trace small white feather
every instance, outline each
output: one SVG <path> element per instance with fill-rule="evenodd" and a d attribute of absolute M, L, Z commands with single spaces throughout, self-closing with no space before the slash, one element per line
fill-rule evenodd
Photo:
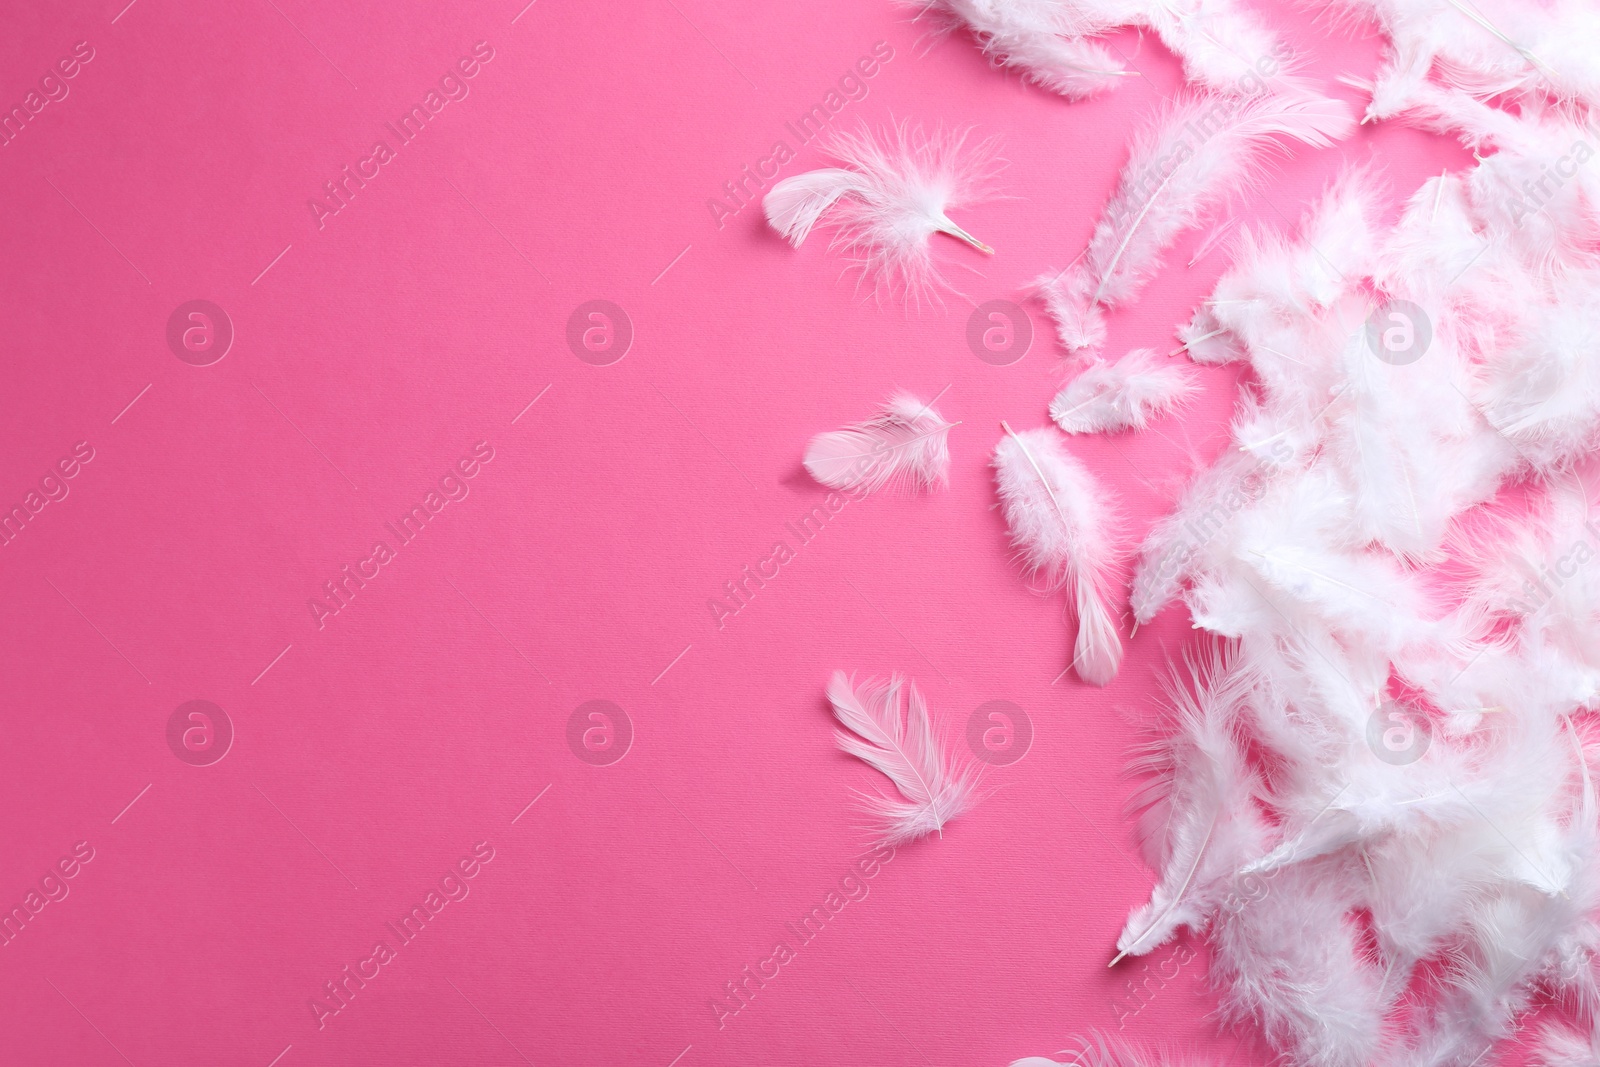
<path fill-rule="evenodd" d="M 948 210 L 987 199 L 1000 164 L 993 139 L 969 144 L 969 131 L 937 131 L 931 135 L 902 123 L 877 136 L 868 131 L 835 133 L 826 150 L 843 166 L 804 173 L 780 181 L 767 193 L 763 203 L 769 224 L 797 247 L 820 221 L 828 221 L 836 228 L 832 246 L 851 256 L 871 283 L 917 300 L 941 283 L 928 243 L 935 232 L 950 235 L 989 255 L 994 251 L 949 218 Z"/>
<path fill-rule="evenodd" d="M 888 680 L 870 679 L 858 686 L 843 671 L 834 672 L 827 692 L 837 720 L 846 728 L 835 735 L 840 748 L 876 768 L 893 782 L 901 799 L 879 795 L 867 796 L 867 809 L 878 818 L 884 842 L 898 844 L 941 830 L 948 822 L 971 809 L 975 801 L 976 774 L 972 764 L 948 753 L 935 732 L 925 701 L 915 684 L 893 674 Z M 905 692 L 905 712 L 901 711 L 901 692 Z"/>
<path fill-rule="evenodd" d="M 1078 628 L 1072 664 L 1082 679 L 1103 687 L 1115 677 L 1122 657 L 1121 639 L 1108 607 L 1116 552 L 1112 534 L 1113 514 L 1108 493 L 1082 464 L 1063 449 L 1060 436 L 1047 428 L 1016 433 L 1002 423 L 1007 435 L 997 444 L 994 460 L 1001 501 L 1012 539 L 1028 568 L 1052 590 L 1070 584 Z"/>
<path fill-rule="evenodd" d="M 1097 361 L 1059 392 L 1050 405 L 1051 417 L 1061 429 L 1069 433 L 1109 432 L 1147 426 L 1150 420 L 1166 413 L 1193 394 L 1196 388 L 1193 373 L 1184 364 L 1164 362 L 1156 349 L 1133 349 L 1115 363 Z"/>
<path fill-rule="evenodd" d="M 1054 0 L 934 0 L 916 6 L 943 16 L 948 26 L 965 25 L 989 57 L 1001 66 L 1017 70 L 1034 83 L 1073 100 L 1086 99 L 1114 87 L 1120 78 L 1130 74 L 1103 44 L 1086 37 L 1111 28 L 1102 21 L 1089 21 L 1076 5 Z"/>
<path fill-rule="evenodd" d="M 831 488 L 871 493 L 891 484 L 926 490 L 943 489 L 948 485 L 949 456 L 948 435 L 955 423 L 947 423 L 932 406 L 904 393 L 892 397 L 877 414 L 862 423 L 815 436 L 806 452 L 805 466 L 817 481 Z"/>
<path fill-rule="evenodd" d="M 1291 139 L 1320 149 L 1349 134 L 1355 125 L 1343 103 L 1296 90 L 1280 94 L 1251 96 L 1191 95 L 1174 102 L 1135 138 L 1129 159 L 1081 260 L 1071 269 L 1041 278 L 1037 284 L 1064 345 L 1073 351 L 1098 350 L 1105 342 L 1104 310 L 1132 299 L 1157 269 L 1162 255 L 1182 232 L 1193 227 L 1258 177 L 1266 152 Z"/>

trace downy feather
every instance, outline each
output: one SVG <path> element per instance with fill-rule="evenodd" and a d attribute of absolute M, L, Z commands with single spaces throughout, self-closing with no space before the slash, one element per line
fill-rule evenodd
<path fill-rule="evenodd" d="M 1147 426 L 1152 419 L 1168 412 L 1192 395 L 1196 389 L 1193 373 L 1182 364 L 1164 361 L 1154 348 L 1133 349 L 1114 363 L 1098 361 L 1080 374 L 1056 395 L 1050 407 L 1050 416 L 1062 430 L 1071 433 L 1107 432 Z"/>
<path fill-rule="evenodd" d="M 932 406 L 902 392 L 891 398 L 873 418 L 843 429 L 820 434 L 811 441 L 804 460 L 807 471 L 820 483 L 831 488 L 871 493 L 891 484 L 925 490 L 942 489 L 948 485 L 949 462 L 948 437 L 951 427 Z"/>
<path fill-rule="evenodd" d="M 826 150 L 842 166 L 804 173 L 780 181 L 767 193 L 763 203 L 769 224 L 797 247 L 820 221 L 835 227 L 833 246 L 854 259 L 866 280 L 893 293 L 902 291 L 915 302 L 941 283 L 929 246 L 933 233 L 946 233 L 989 255 L 993 250 L 950 219 L 946 211 L 980 201 L 992 195 L 992 182 L 1001 165 L 992 139 L 970 144 L 968 131 L 926 133 L 903 123 L 875 136 L 870 130 L 835 133 Z"/>
<path fill-rule="evenodd" d="M 1208 651 L 1186 657 L 1188 678 L 1174 677 L 1166 688 L 1172 711 L 1172 736 L 1148 746 L 1133 769 L 1154 775 L 1135 802 L 1146 809 L 1140 822 L 1148 858 L 1161 877 L 1148 903 L 1134 910 L 1117 942 L 1118 957 L 1143 955 L 1169 941 L 1179 929 L 1203 930 L 1210 912 L 1228 897 L 1234 873 L 1260 852 L 1265 834 L 1255 796 L 1259 788 L 1240 743 L 1238 717 L 1255 679 L 1228 648 L 1214 646 Z"/>
<path fill-rule="evenodd" d="M 1288 138 L 1320 149 L 1351 133 L 1354 124 L 1343 103 L 1296 91 L 1280 94 L 1243 97 L 1192 94 L 1173 103 L 1136 137 L 1116 190 L 1097 225 L 1085 254 L 1072 268 L 1036 283 L 1054 320 L 1062 343 L 1073 351 L 1098 350 L 1105 342 L 1104 308 L 1118 306 L 1132 299 L 1158 268 L 1161 257 L 1175 239 L 1256 179 L 1267 152 Z"/>
<path fill-rule="evenodd" d="M 1078 627 L 1072 664 L 1082 679 L 1103 687 L 1115 677 L 1122 655 L 1121 637 L 1108 605 L 1111 594 L 1116 549 L 1112 530 L 1113 514 L 1109 495 L 1083 464 L 1064 450 L 1059 434 L 1046 428 L 1016 433 L 1005 426 L 1006 434 L 996 447 L 994 458 L 1000 497 L 1013 543 L 1030 571 L 1052 590 L 1070 586 Z"/>
<path fill-rule="evenodd" d="M 893 674 L 888 680 L 870 679 L 858 686 L 842 671 L 834 672 L 827 692 L 837 720 L 846 728 L 835 734 L 840 748 L 877 769 L 892 781 L 901 797 L 866 795 L 865 806 L 878 820 L 883 841 L 898 845 L 943 829 L 948 822 L 971 809 L 975 801 L 976 773 L 972 764 L 947 752 L 935 730 L 924 699 L 915 684 Z M 905 711 L 901 712 L 902 691 L 905 695 Z"/>
<path fill-rule="evenodd" d="M 1121 77 L 1131 75 L 1103 44 L 1086 37 L 1111 28 L 1084 16 L 1075 5 L 1054 0 L 918 0 L 919 11 L 931 11 L 942 17 L 947 30 L 964 24 L 983 50 L 996 64 L 1016 70 L 1032 82 L 1075 101 L 1088 98 L 1114 87 Z"/>

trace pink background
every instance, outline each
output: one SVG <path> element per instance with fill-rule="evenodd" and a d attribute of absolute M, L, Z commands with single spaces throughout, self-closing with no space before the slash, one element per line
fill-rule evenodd
<path fill-rule="evenodd" d="M 1125 754 L 1190 628 L 1176 609 L 1136 635 L 1117 681 L 1103 692 L 1064 677 L 1072 633 L 1059 600 L 1031 595 L 1012 564 L 986 464 L 1002 419 L 1036 427 L 1064 371 L 1037 307 L 1032 351 L 1004 368 L 979 361 L 964 341 L 972 302 L 1008 297 L 1081 251 L 1124 156 L 1128 129 L 1180 86 L 1175 62 L 1153 39 L 1117 38 L 1142 76 L 1101 100 L 1074 106 L 992 69 L 965 37 L 935 39 L 884 0 L 751 5 L 712 0 L 365 5 L 75 2 L 8 6 L 0 102 L 12 106 L 80 40 L 95 56 L 0 155 L 8 357 L 0 413 L 0 506 L 11 508 L 81 439 L 95 456 L 0 554 L 6 767 L 0 783 L 0 907 L 12 908 L 81 840 L 95 856 L 0 954 L 0 1059 L 7 1064 L 642 1064 L 1003 1064 L 1100 1028 L 1160 1042 L 1216 1048 L 1203 963 L 1172 946 L 1108 972 L 1115 933 L 1152 884 L 1123 813 Z M 861 300 L 822 240 L 791 251 L 748 208 L 718 227 L 705 201 L 785 139 L 794 174 L 822 161 L 784 128 L 882 40 L 894 53 L 834 122 L 942 121 L 1002 137 L 1007 195 L 958 215 L 999 253 L 990 261 L 939 237 L 942 270 L 966 294 L 920 312 Z M 834 748 L 822 690 L 832 669 L 912 675 L 956 739 L 977 706 L 1001 698 L 1025 708 L 1037 735 L 1025 759 L 987 772 L 988 797 L 941 838 L 905 847 L 743 1010 L 721 1022 L 708 1003 L 827 894 L 869 843 L 852 794 L 881 780 Z M 950 491 L 852 502 L 721 630 L 705 604 L 824 496 L 798 466 L 809 436 L 863 416 L 897 386 L 938 402 L 955 429 Z M 1222 442 L 1235 373 L 1204 370 L 1205 399 L 1146 433 L 1071 443 L 1121 498 L 1131 545 Z M 1407 129 L 1367 127 L 1341 148 L 1290 159 L 1244 214 L 1282 227 L 1344 163 L 1373 161 L 1399 194 L 1464 157 L 1455 147 Z M 479 440 L 495 458 L 322 629 L 306 603 L 376 540 Z M 495 53 L 452 103 L 320 229 L 306 202 L 357 160 L 479 40 Z M 357 961 L 480 840 L 495 858 L 322 1029 L 307 1002 Z M 1165 345 L 1224 265 L 1221 251 L 1186 269 L 1194 235 L 1135 309 L 1112 316 L 1111 349 Z M 1276 7 L 1266 13 L 1323 81 L 1374 66 L 1378 42 Z M 220 363 L 189 366 L 166 347 L 168 315 L 196 297 L 225 308 L 237 337 Z M 564 341 L 569 313 L 596 297 L 624 307 L 636 336 L 620 363 L 582 363 Z M 167 745 L 173 709 L 199 697 L 224 708 L 237 736 L 220 763 L 188 766 Z M 592 698 L 619 704 L 637 735 L 620 763 L 580 762 L 565 740 L 568 716 Z"/>

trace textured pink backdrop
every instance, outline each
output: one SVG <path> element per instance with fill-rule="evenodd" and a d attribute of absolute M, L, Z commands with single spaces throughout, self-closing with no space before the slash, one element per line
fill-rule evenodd
<path fill-rule="evenodd" d="M 706 202 L 786 141 L 788 175 L 820 161 L 787 127 L 868 56 L 878 61 L 833 121 L 968 123 L 1003 140 L 1006 198 L 965 211 L 960 220 L 999 251 L 991 261 L 939 238 L 943 271 L 975 302 L 1005 298 L 1080 251 L 1123 160 L 1128 129 L 1179 86 L 1175 62 L 1154 40 L 1117 39 L 1142 75 L 1099 101 L 1074 106 L 991 69 L 965 38 L 935 39 L 884 0 L 748 5 L 716 0 L 319 5 L 300 0 L 11 3 L 0 43 L 0 104 L 21 106 L 62 57 L 93 52 L 0 152 L 7 367 L 0 399 L 0 508 L 23 507 L 62 458 L 93 451 L 0 553 L 4 773 L 0 775 L 0 908 L 45 902 L 0 953 L 0 1060 L 7 1064 L 680 1064 L 993 1064 L 1056 1050 L 1090 1029 L 1213 1047 L 1203 959 L 1175 946 L 1107 971 L 1114 934 L 1151 884 L 1124 817 L 1124 755 L 1189 627 L 1177 610 L 1137 634 L 1118 680 L 1103 692 L 1064 677 L 1071 634 L 1059 601 L 1032 596 L 1012 565 L 985 464 L 1003 419 L 1038 426 L 1063 370 L 1036 308 L 1033 349 L 1007 367 L 981 362 L 966 345 L 967 299 L 918 312 L 861 301 L 822 242 L 793 252 L 764 229 L 754 206 L 719 220 Z M 880 782 L 833 748 L 822 688 L 832 669 L 912 674 L 955 733 L 990 699 L 1021 706 L 1036 734 L 1025 758 L 987 773 L 988 798 L 942 837 L 902 849 L 806 944 L 784 928 L 827 897 L 869 845 L 851 794 Z M 956 428 L 949 493 L 851 502 L 804 546 L 785 528 L 824 499 L 797 464 L 808 436 L 864 415 L 896 386 L 933 397 Z M 1072 445 L 1121 494 L 1131 540 L 1168 506 L 1192 463 L 1220 449 L 1235 373 L 1207 370 L 1205 399 L 1150 432 Z M 1373 161 L 1399 192 L 1463 157 L 1453 146 L 1402 128 L 1365 128 L 1343 147 L 1290 160 L 1244 215 L 1282 226 L 1344 163 Z M 1111 349 L 1163 344 L 1222 268 L 1221 252 L 1187 267 L 1191 239 L 1137 307 L 1112 319 Z M 1370 70 L 1378 44 L 1281 8 L 1266 12 L 1321 79 Z M 565 339 L 569 314 L 595 298 L 624 308 L 635 335 L 624 358 L 605 367 L 578 360 Z M 192 366 L 167 346 L 168 317 L 195 298 L 221 306 L 236 335 L 221 361 Z M 220 706 L 236 735 L 219 763 L 185 763 L 167 741 L 174 709 L 197 698 Z M 632 723 L 632 749 L 609 766 L 576 758 L 567 721 L 588 700 L 613 701 Z M 782 538 L 796 557 L 719 629 L 706 603 Z M 481 461 L 411 544 L 387 529 L 476 449 Z M 783 939 L 796 955 L 731 1017 L 709 1004 Z M 387 928 L 462 864 L 473 873 L 410 944 Z M 388 129 L 463 60 L 472 71 L 412 143 Z M 318 619 L 307 605 L 346 565 L 378 570 L 336 615 Z M 368 176 L 336 214 L 307 206 L 345 167 Z M 335 1015 L 309 1005 L 349 968 L 371 975 Z M 382 539 L 394 559 L 362 565 Z"/>

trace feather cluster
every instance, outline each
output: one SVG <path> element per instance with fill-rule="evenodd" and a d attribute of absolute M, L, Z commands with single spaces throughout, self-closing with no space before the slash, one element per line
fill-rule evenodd
<path fill-rule="evenodd" d="M 949 466 L 948 435 L 954 424 L 946 422 L 931 405 L 903 392 L 892 397 L 875 416 L 861 423 L 814 437 L 803 460 L 807 470 L 820 484 L 836 489 L 869 494 L 891 484 L 925 491 L 947 487 Z"/>
<path fill-rule="evenodd" d="M 1258 179 L 1267 154 L 1290 140 L 1323 149 L 1353 131 L 1354 121 L 1342 103 L 1297 90 L 1240 97 L 1215 94 L 1189 95 L 1172 103 L 1134 140 L 1129 159 L 1083 255 L 1069 269 L 1043 277 L 1036 283 L 1064 346 L 1075 352 L 1100 350 L 1107 336 L 1103 310 L 1131 301 L 1156 272 L 1162 256 L 1177 238 Z"/>
<path fill-rule="evenodd" d="M 816 225 L 825 221 L 834 227 L 833 247 L 852 258 L 874 289 L 904 294 L 915 302 L 942 284 L 929 245 L 934 233 L 945 233 L 988 255 L 994 251 L 949 218 L 948 210 L 984 200 L 993 194 L 993 180 L 1001 166 L 993 139 L 973 143 L 967 131 L 925 133 L 919 128 L 901 124 L 877 136 L 865 128 L 855 133 L 835 133 L 826 150 L 840 166 L 807 172 L 779 181 L 762 202 L 768 223 L 795 246 L 800 246 Z"/>
<path fill-rule="evenodd" d="M 1096 361 L 1060 391 L 1051 403 L 1050 416 L 1060 428 L 1069 433 L 1093 433 L 1145 428 L 1152 419 L 1168 412 L 1193 394 L 1196 388 L 1193 372 L 1180 363 L 1166 361 L 1153 349 L 1134 349 L 1115 362 Z"/>
<path fill-rule="evenodd" d="M 971 809 L 975 801 L 977 776 L 972 764 L 958 759 L 946 750 L 934 728 L 925 700 L 915 684 L 893 674 L 888 680 L 870 679 L 858 686 L 843 671 L 835 671 L 827 692 L 838 722 L 845 728 L 835 735 L 840 748 L 877 769 L 894 783 L 900 798 L 871 794 L 865 799 L 868 810 L 877 820 L 883 841 L 897 845 L 942 830 L 948 822 Z"/>
<path fill-rule="evenodd" d="M 1275 73 L 1287 50 L 1245 5 L 1229 0 L 915 0 L 919 13 L 930 10 L 942 17 L 948 28 L 965 26 L 995 63 L 1016 71 L 1045 88 L 1075 100 L 1094 96 L 1117 84 L 1118 77 L 1131 74 L 1098 38 L 1124 27 L 1154 32 L 1182 61 L 1186 79 L 1220 92 L 1248 92 L 1260 85 L 1263 69 Z"/>
<path fill-rule="evenodd" d="M 1058 434 L 1048 428 L 1015 433 L 1005 426 L 1006 434 L 997 445 L 993 459 L 1001 503 L 1013 543 L 1028 569 L 1051 592 L 1068 586 L 1078 629 L 1071 665 L 1083 680 L 1103 687 L 1115 677 L 1122 657 L 1121 637 L 1109 607 L 1116 559 L 1113 516 L 1109 495 L 1084 465 L 1066 451 Z"/>
<path fill-rule="evenodd" d="M 1600 35 L 1600 9 L 1582 0 L 1557 0 L 1551 3 L 1526 3 L 1519 0 L 1340 0 L 1339 6 L 1354 15 L 1375 20 L 1389 38 L 1382 68 L 1370 83 L 1355 82 L 1370 91 L 1371 101 L 1364 122 L 1399 117 L 1441 88 L 1464 98 L 1521 100 L 1549 99 L 1590 107 L 1600 106 L 1600 58 L 1592 44 Z"/>
<path fill-rule="evenodd" d="M 1540 1055 L 1550 1067 L 1595 1063 L 1600 1034 L 1600 818 L 1595 785 L 1600 732 L 1600 520 L 1588 481 L 1600 432 L 1599 176 L 1576 164 L 1588 128 L 1567 110 L 1528 105 L 1511 114 L 1465 94 L 1424 85 L 1415 115 L 1468 141 L 1479 162 L 1428 180 L 1387 225 L 1373 176 L 1355 169 L 1333 182 L 1291 234 L 1246 228 L 1233 263 L 1182 334 L 1193 359 L 1249 367 L 1226 449 L 1143 542 L 1131 602 L 1141 623 L 1181 596 L 1193 626 L 1219 645 L 1199 656 L 1139 768 L 1150 773 L 1143 836 L 1159 880 L 1149 902 L 1133 910 L 1117 950 L 1138 956 L 1183 933 L 1207 939 L 1226 1019 L 1252 1021 L 1293 1067 L 1466 1067 L 1489 1056 L 1545 1001 L 1564 1003 L 1579 1031 L 1548 1031 Z"/>

